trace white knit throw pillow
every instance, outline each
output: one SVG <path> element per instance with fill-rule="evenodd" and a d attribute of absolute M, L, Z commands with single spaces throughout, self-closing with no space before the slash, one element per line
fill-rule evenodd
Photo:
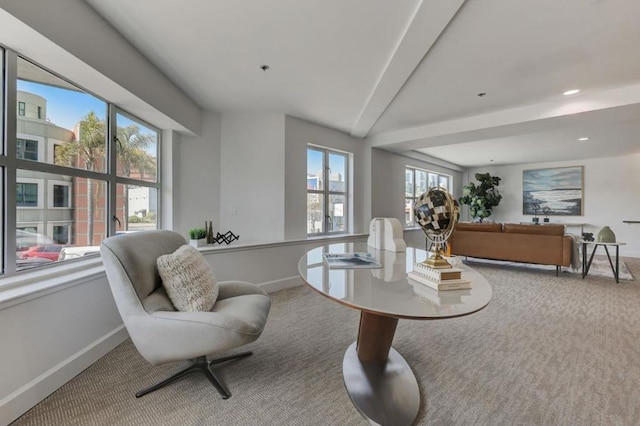
<path fill-rule="evenodd" d="M 168 296 L 178 311 L 196 312 L 201 311 L 210 311 L 217 299 L 219 290 L 214 273 L 200 252 L 195 248 L 189 245 L 183 245 L 173 253 L 161 256 L 156 260 L 161 279 Z"/>

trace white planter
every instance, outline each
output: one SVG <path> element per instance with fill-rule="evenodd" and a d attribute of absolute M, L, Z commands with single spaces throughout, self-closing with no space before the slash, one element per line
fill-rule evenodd
<path fill-rule="evenodd" d="M 196 248 L 198 248 L 206 245 L 206 238 L 202 238 L 204 239 L 192 240 L 190 238 L 189 243 L 190 245 Z"/>

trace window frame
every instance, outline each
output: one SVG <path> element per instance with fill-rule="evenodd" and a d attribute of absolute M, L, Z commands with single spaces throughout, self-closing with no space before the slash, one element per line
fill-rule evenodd
<path fill-rule="evenodd" d="M 406 165 L 405 168 L 405 192 L 404 197 L 405 213 L 404 228 L 406 229 L 419 227 L 415 222 L 413 215 L 413 206 L 416 200 L 421 194 L 416 194 L 417 184 L 416 172 L 426 173 L 426 190 L 433 188 L 433 186 L 429 186 L 430 178 L 435 176 L 435 180 L 438 184 L 437 187 L 442 187 L 440 184 L 441 178 L 446 178 L 449 186 L 444 189 L 451 193 L 453 186 L 453 176 L 448 174 Z M 407 174 L 411 172 L 412 180 L 411 184 L 407 179 Z M 411 191 L 412 196 L 407 196 L 408 191 L 407 190 L 409 185 L 411 185 Z M 407 213 L 411 219 L 407 221 Z"/>
<path fill-rule="evenodd" d="M 352 153 L 331 148 L 308 144 L 306 158 L 308 163 L 309 150 L 320 151 L 323 157 L 322 189 L 309 189 L 307 186 L 306 199 L 309 200 L 309 194 L 317 194 L 321 196 L 323 200 L 323 211 L 322 232 L 307 232 L 308 237 L 346 234 L 350 232 L 351 228 L 351 213 L 352 203 L 350 185 L 352 162 Z M 344 157 L 345 161 L 344 191 L 331 190 L 330 179 L 331 171 L 329 165 L 329 159 L 332 154 Z M 330 197 L 333 195 L 344 196 L 345 201 L 345 205 L 343 209 L 343 216 L 345 219 L 344 230 L 338 231 L 329 230 L 330 225 L 333 226 L 332 217 L 328 214 L 330 205 Z M 308 169 L 306 172 L 308 181 Z M 305 214 L 309 214 L 308 208 Z"/>
<path fill-rule="evenodd" d="M 3 142 L 0 146 L 0 170 L 4 179 L 4 209 L 0 211 L 2 230 L 0 258 L 2 262 L 0 273 L 0 277 L 6 277 L 25 272 L 18 269 L 16 251 L 17 217 L 17 183 L 28 183 L 29 178 L 18 177 L 18 170 L 60 175 L 94 180 L 106 184 L 106 218 L 107 236 L 115 235 L 118 230 L 116 226 L 118 222 L 116 207 L 116 184 L 125 184 L 150 187 L 155 189 L 157 198 L 155 227 L 160 228 L 162 221 L 162 181 L 161 176 L 162 130 L 127 112 L 101 97 L 64 77 L 24 55 L 0 44 L 1 61 L 4 65 L 4 90 L 0 92 L 4 94 L 3 123 Z M 22 59 L 105 103 L 106 107 L 105 121 L 106 165 L 105 171 L 96 171 L 59 165 L 46 162 L 50 158 L 43 158 L 45 154 L 53 160 L 53 152 L 44 153 L 44 144 L 38 139 L 38 161 L 19 158 L 17 154 L 17 139 L 34 139 L 33 135 L 17 134 L 18 119 L 24 119 L 26 115 L 19 115 L 18 94 L 18 63 Z M 156 182 L 151 182 L 116 176 L 116 152 L 114 140 L 116 133 L 116 113 L 123 115 L 157 133 L 156 146 Z M 49 201 L 45 207 L 44 200 L 44 180 L 39 178 L 37 207 L 19 207 L 32 209 L 41 208 L 64 209 L 70 207 L 53 207 L 52 196 L 48 197 Z M 52 221 L 47 223 L 47 232 L 52 231 L 54 225 L 67 226 L 71 234 L 75 224 Z M 71 184 L 69 191 L 69 203 L 73 206 L 73 182 L 63 182 Z M 42 232 L 43 224 L 33 224 Z M 26 223 L 21 223 L 20 227 L 26 227 Z M 52 183 L 46 185 L 53 189 Z M 52 140 L 52 147 L 57 143 Z"/>

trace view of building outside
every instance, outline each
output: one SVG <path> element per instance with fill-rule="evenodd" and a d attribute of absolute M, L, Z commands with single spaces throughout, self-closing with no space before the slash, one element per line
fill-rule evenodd
<path fill-rule="evenodd" d="M 64 81 L 41 70 L 25 61 L 21 69 L 31 79 L 23 78 L 19 73 L 17 98 L 16 155 L 18 159 L 103 173 L 105 178 L 89 178 L 42 172 L 37 165 L 31 171 L 28 163 L 22 163 L 16 174 L 16 260 L 18 269 L 78 256 L 60 256 L 68 247 L 75 247 L 68 253 L 97 254 L 102 240 L 108 236 L 108 211 L 107 158 L 108 154 L 106 118 L 107 104 Z M 117 176 L 151 182 L 157 182 L 157 148 L 158 132 L 145 126 L 122 114 L 116 114 Z M 117 184 L 115 188 L 117 232 L 157 228 L 157 189 L 129 184 Z M 51 116 L 64 123 L 60 125 L 54 123 Z M 41 79 L 33 79 L 34 74 L 40 73 Z M 49 98 L 54 106 L 49 109 Z"/>
<path fill-rule="evenodd" d="M 314 234 L 338 233 L 347 231 L 348 200 L 347 189 L 348 155 L 320 148 L 308 148 L 307 161 L 307 234 Z M 328 180 L 328 186 L 324 184 Z"/>

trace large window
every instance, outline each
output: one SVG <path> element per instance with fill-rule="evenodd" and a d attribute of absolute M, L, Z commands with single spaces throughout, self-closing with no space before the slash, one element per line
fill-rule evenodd
<path fill-rule="evenodd" d="M 307 151 L 307 233 L 315 235 L 320 234 L 343 233 L 348 232 L 349 202 L 348 184 L 349 180 L 349 154 L 319 147 L 309 147 Z"/>
<path fill-rule="evenodd" d="M 124 231 L 156 228 L 158 223 L 158 197 L 160 186 L 158 174 L 159 131 L 151 126 L 7 49 L 2 56 L 5 71 L 3 87 L 11 88 L 2 97 L 9 97 L 4 117 L 7 151 L 0 154 L 0 166 L 10 185 L 4 197 L 3 227 L 9 235 L 2 251 L 3 273 L 9 273 L 36 266 L 47 265 L 57 261 L 64 246 L 89 247 L 86 252 L 97 253 L 97 247 L 105 237 Z"/>
<path fill-rule="evenodd" d="M 417 198 L 426 191 L 431 188 L 440 187 L 445 189 L 450 192 L 452 191 L 452 177 L 448 175 L 415 168 L 406 168 L 405 173 L 405 227 L 411 227 L 416 226 L 414 216 L 413 207 Z"/>

